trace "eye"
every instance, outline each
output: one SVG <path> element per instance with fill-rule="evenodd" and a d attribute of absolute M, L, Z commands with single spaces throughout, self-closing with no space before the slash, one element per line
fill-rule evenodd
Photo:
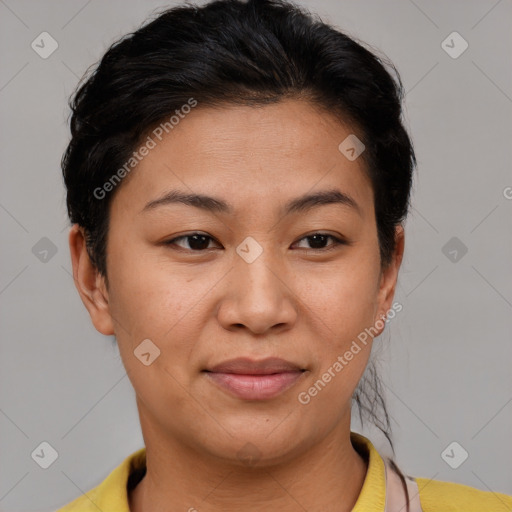
<path fill-rule="evenodd" d="M 182 249 L 195 252 L 204 252 L 213 247 L 209 247 L 210 242 L 218 243 L 210 236 L 202 233 L 197 232 L 185 235 L 163 242 L 164 245 L 169 246 L 176 246 Z M 310 247 L 305 247 L 306 250 L 320 251 L 324 252 L 335 249 L 338 245 L 348 245 L 348 242 L 342 239 L 326 233 L 314 233 L 305 237 L 304 237 L 297 242 L 298 244 L 306 240 Z M 331 244 L 327 244 L 329 239 L 333 240 Z"/>
<path fill-rule="evenodd" d="M 203 252 L 211 247 L 208 247 L 210 241 L 215 241 L 212 237 L 202 233 L 190 233 L 192 234 L 183 235 L 167 241 L 163 242 L 164 245 L 175 245 L 183 249 L 184 249 L 196 252 Z M 185 247 L 179 243 L 177 242 L 185 242 Z"/>
<path fill-rule="evenodd" d="M 348 242 L 332 235 L 325 233 L 314 233 L 303 238 L 298 242 L 307 241 L 311 245 L 310 250 L 319 250 L 325 252 L 334 249 L 340 245 L 348 245 Z M 333 239 L 333 243 L 326 246 L 326 244 L 329 239 Z"/>

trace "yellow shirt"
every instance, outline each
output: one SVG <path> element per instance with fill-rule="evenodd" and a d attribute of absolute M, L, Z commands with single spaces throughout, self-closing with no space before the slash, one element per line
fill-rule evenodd
<path fill-rule="evenodd" d="M 484 491 L 461 484 L 432 480 L 424 478 L 415 478 L 418 485 L 423 512 L 512 512 L 512 496 L 499 493 Z M 114 469 L 102 483 L 93 489 L 57 511 L 58 512 L 116 512 L 129 512 L 127 487 L 128 477 L 134 469 L 145 467 L 145 447 L 128 456 L 116 469 Z M 361 492 L 352 512 L 383 512 L 385 504 L 385 476 L 384 461 L 371 442 L 366 437 L 351 431 L 351 440 L 356 450 L 368 460 L 368 468 Z"/>

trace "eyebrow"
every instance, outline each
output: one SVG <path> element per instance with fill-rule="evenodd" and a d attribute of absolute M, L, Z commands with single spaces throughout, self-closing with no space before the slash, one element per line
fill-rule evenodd
<path fill-rule="evenodd" d="M 160 197 L 147 203 L 141 212 L 152 210 L 158 207 L 172 204 L 179 203 L 198 208 L 213 213 L 219 213 L 232 214 L 234 210 L 232 206 L 224 200 L 201 194 L 189 193 L 185 193 L 178 190 L 171 190 Z M 362 217 L 362 212 L 361 208 L 355 200 L 350 196 L 336 189 L 328 190 L 310 193 L 294 199 L 285 204 L 282 210 L 284 216 L 293 213 L 303 213 L 315 207 L 331 204 L 340 204 L 349 207 L 357 212 Z"/>

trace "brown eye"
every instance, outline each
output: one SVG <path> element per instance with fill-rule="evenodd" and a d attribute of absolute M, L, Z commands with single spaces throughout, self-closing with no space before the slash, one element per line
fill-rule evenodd
<path fill-rule="evenodd" d="M 306 249 L 325 251 L 326 250 L 330 250 L 340 245 L 346 245 L 345 241 L 332 235 L 324 233 L 315 233 L 302 238 L 299 242 L 306 240 L 310 245 L 310 247 L 306 247 Z M 327 243 L 330 238 L 334 242 L 330 244 Z"/>
<path fill-rule="evenodd" d="M 190 234 L 181 236 L 164 242 L 165 245 L 176 245 L 181 248 L 187 250 L 198 252 L 204 251 L 209 248 L 209 243 L 215 239 L 207 235 L 200 233 L 192 233 Z M 185 246 L 181 245 L 184 240 Z"/>

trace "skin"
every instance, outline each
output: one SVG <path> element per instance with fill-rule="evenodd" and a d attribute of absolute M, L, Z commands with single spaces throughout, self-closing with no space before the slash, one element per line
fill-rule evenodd
<path fill-rule="evenodd" d="M 259 108 L 231 105 L 216 109 L 197 106 L 144 158 L 116 191 L 111 207 L 107 256 L 108 288 L 88 257 L 81 228 L 73 226 L 69 238 L 76 286 L 97 330 L 107 336 L 115 333 L 124 365 L 134 388 L 147 452 L 147 474 L 129 498 L 132 512 L 155 510 L 244 511 L 269 510 L 350 511 L 356 502 L 366 476 L 367 464 L 350 443 L 350 399 L 363 373 L 371 351 L 371 340 L 306 406 L 298 402 L 298 393 L 308 390 L 366 328 L 373 326 L 391 307 L 404 248 L 403 228 L 396 227 L 397 246 L 390 266 L 381 267 L 371 183 L 365 175 L 362 157 L 350 162 L 337 147 L 354 130 L 303 100 L 288 100 Z M 244 356 L 259 360 L 273 355 L 298 364 L 306 370 L 293 387 L 276 397 L 258 402 L 233 397 L 210 382 L 203 370 L 231 358 Z M 209 195 L 230 203 L 235 213 L 210 212 L 177 202 L 143 211 L 145 205 L 172 189 Z M 360 210 L 336 202 L 283 216 L 283 204 L 306 193 L 337 189 L 355 200 Z M 160 356 L 147 367 L 133 354 L 134 349 L 147 338 L 160 348 Z M 250 264 L 235 251 L 248 235 L 255 239 L 264 252 Z M 196 231 L 209 236 L 202 252 L 192 250 L 188 237 L 167 245 L 161 243 Z M 348 244 L 335 246 L 331 237 L 316 246 L 306 237 L 320 232 L 347 240 Z M 237 455 L 250 442 L 257 458 L 251 465 Z"/>

